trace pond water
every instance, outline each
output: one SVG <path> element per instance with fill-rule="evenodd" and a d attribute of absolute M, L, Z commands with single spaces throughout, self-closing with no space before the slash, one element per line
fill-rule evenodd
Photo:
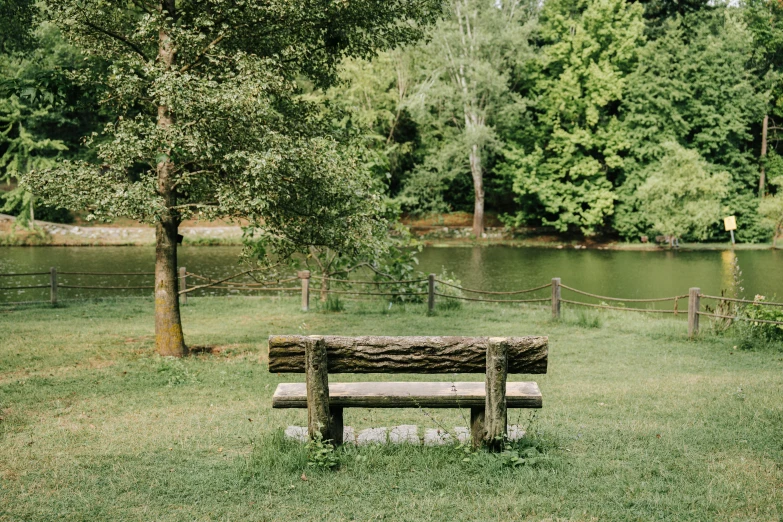
<path fill-rule="evenodd" d="M 419 255 L 421 271 L 440 273 L 443 267 L 466 287 L 487 290 L 513 290 L 533 287 L 549 282 L 552 277 L 560 277 L 564 284 L 597 294 L 629 298 L 653 298 L 687 294 L 688 287 L 699 286 L 704 293 L 715 294 L 731 285 L 733 251 L 628 251 L 528 248 L 492 246 L 476 247 L 427 248 Z M 0 252 L 0 274 L 9 273 L 47 271 L 53 265 L 61 272 L 152 272 L 154 262 L 154 248 L 148 247 L 1 247 Z M 743 295 L 750 298 L 759 293 L 783 302 L 783 251 L 753 250 L 736 252 L 742 275 Z M 179 262 L 191 272 L 215 278 L 232 274 L 242 269 L 238 259 L 239 247 L 210 247 L 185 245 L 180 249 Z M 57 283 L 65 285 L 118 286 L 143 286 L 152 284 L 152 276 L 85 276 L 60 274 Z M 61 299 L 91 297 L 102 295 L 149 295 L 152 290 L 105 291 L 61 288 L 59 294 Z M 0 302 L 38 300 L 48 299 L 48 289 L 14 289 L 0 291 Z M 1 287 L 48 284 L 48 276 L 30 277 L 1 277 Z M 537 293 L 535 297 L 548 296 L 548 289 Z"/>

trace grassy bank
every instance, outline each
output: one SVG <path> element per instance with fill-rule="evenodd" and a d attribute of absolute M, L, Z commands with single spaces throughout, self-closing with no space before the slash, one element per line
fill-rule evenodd
<path fill-rule="evenodd" d="M 783 353 L 773 350 L 739 351 L 731 338 L 707 335 L 697 342 L 686 341 L 683 321 L 608 313 L 592 316 L 567 315 L 561 323 L 551 323 L 545 310 L 476 305 L 425 316 L 423 306 L 395 307 L 348 303 L 346 313 L 300 313 L 296 300 L 194 298 L 182 311 L 189 344 L 207 348 L 183 361 L 161 359 L 153 354 L 151 302 L 147 299 L 73 304 L 63 308 L 0 309 L 0 520 L 365 520 L 385 518 L 391 520 L 780 520 L 783 514 Z M 510 420 L 530 426 L 530 440 L 543 456 L 533 464 L 512 468 L 495 455 L 468 455 L 453 447 L 362 447 L 339 450 L 340 468 L 331 473 L 308 467 L 306 449 L 279 436 L 286 425 L 307 423 L 305 410 L 271 410 L 270 399 L 277 382 L 302 380 L 301 376 L 268 374 L 265 361 L 265 338 L 270 333 L 550 335 L 550 371 L 536 378 L 544 394 L 544 408 L 531 423 L 529 412 L 511 411 Z M 408 424 L 436 427 L 433 421 L 418 410 L 346 410 L 346 423 L 359 428 Z M 460 411 L 432 411 L 444 426 L 466 425 Z M 402 381 L 416 376 L 379 376 Z M 480 381 L 480 374 L 455 378 Z M 347 376 L 358 381 L 376 377 Z"/>

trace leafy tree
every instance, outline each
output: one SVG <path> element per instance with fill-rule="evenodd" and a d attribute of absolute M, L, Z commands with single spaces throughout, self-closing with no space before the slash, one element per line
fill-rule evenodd
<path fill-rule="evenodd" d="M 37 14 L 36 4 L 35 0 L 0 0 L 0 42 L 0 54 L 5 54 L 26 49 L 33 45 L 33 31 L 35 27 L 34 21 Z"/>
<path fill-rule="evenodd" d="M 349 59 L 344 62 L 340 75 L 342 82 L 327 91 L 324 98 L 330 106 L 340 110 L 342 117 L 337 123 L 338 127 L 357 132 L 368 148 L 367 164 L 378 178 L 386 182 L 389 196 L 394 197 L 399 193 L 408 175 L 418 160 L 417 155 L 420 143 L 417 123 L 412 118 L 407 108 L 415 83 L 410 53 L 400 49 L 381 53 L 371 60 Z"/>
<path fill-rule="evenodd" d="M 783 235 L 783 195 L 779 192 L 777 194 L 764 196 L 759 205 L 759 214 L 761 217 L 761 225 L 767 227 L 772 231 L 773 243 L 773 248 L 777 247 L 777 240 L 779 236 Z M 783 187 L 783 179 L 779 178 L 770 179 L 770 184 L 776 185 L 780 192 Z"/>
<path fill-rule="evenodd" d="M 767 163 L 769 169 L 770 179 L 769 185 L 775 190 L 775 193 L 766 195 L 760 200 L 758 213 L 761 219 L 760 225 L 770 231 L 771 231 L 773 240 L 773 247 L 777 247 L 777 239 L 783 232 L 783 157 L 773 151 Z"/>
<path fill-rule="evenodd" d="M 651 225 L 653 231 L 675 238 L 690 237 L 703 240 L 707 237 L 709 228 L 721 218 L 721 200 L 728 194 L 730 177 L 727 172 L 711 172 L 711 166 L 694 150 L 689 150 L 674 142 L 667 142 L 662 145 L 664 153 L 660 160 L 646 166 L 645 181 L 639 188 L 640 211 Z"/>
<path fill-rule="evenodd" d="M 783 4 L 775 0 L 745 0 L 742 13 L 749 32 L 753 35 L 752 58 L 753 68 L 762 85 L 769 90 L 769 98 L 762 124 L 760 152 L 761 160 L 759 179 L 759 196 L 763 198 L 766 193 L 766 158 L 769 141 L 779 142 L 781 126 L 775 124 L 775 119 L 780 120 L 783 115 L 783 69 Z M 772 131 L 770 137 L 768 130 Z"/>
<path fill-rule="evenodd" d="M 715 4 L 709 0 L 639 0 L 644 7 L 644 16 L 646 23 L 648 36 L 654 39 L 659 36 L 663 31 L 667 21 L 674 19 L 681 19 L 686 16 L 713 8 Z"/>
<path fill-rule="evenodd" d="M 275 241 L 276 252 L 287 254 L 306 245 L 326 245 L 342 250 L 371 245 L 383 223 L 377 216 L 378 199 L 367 171 L 359 168 L 350 146 L 342 146 L 319 109 L 302 97 L 296 79 L 307 78 L 317 87 L 327 87 L 337 80 L 339 62 L 349 56 L 363 57 L 420 38 L 424 25 L 438 15 L 437 1 L 361 0 L 350 2 L 283 0 L 234 2 L 226 0 L 130 0 L 119 4 L 95 0 L 49 0 L 48 13 L 71 43 L 89 57 L 100 57 L 110 63 L 108 68 L 88 67 L 79 77 L 86 85 L 106 85 L 106 102 L 118 116 L 105 127 L 103 141 L 87 141 L 95 147 L 97 161 L 64 161 L 54 168 L 26 175 L 26 186 L 51 202 L 73 208 L 89 208 L 92 219 L 125 216 L 156 225 L 155 320 L 157 352 L 163 355 L 183 356 L 186 352 L 177 297 L 177 240 L 179 223 L 188 218 L 244 217 Z"/>
<path fill-rule="evenodd" d="M 628 78 L 625 99 L 621 108 L 624 135 L 627 141 L 628 150 L 622 174 L 615 181 L 619 201 L 613 225 L 623 237 L 632 238 L 645 233 L 649 226 L 644 213 L 639 213 L 638 189 L 645 181 L 649 165 L 657 162 L 669 149 L 666 144 L 672 141 L 695 151 L 716 170 L 731 172 L 731 189 L 724 202 L 729 212 L 737 214 L 739 227 L 738 235 L 747 239 L 759 237 L 759 230 L 755 230 L 757 202 L 755 191 L 757 175 L 751 126 L 762 119 L 766 95 L 758 89 L 749 65 L 753 46 L 752 38 L 740 20 L 736 11 L 714 10 L 690 21 L 686 28 L 680 20 L 669 20 L 662 35 L 639 52 L 639 65 Z M 712 232 L 720 233 L 717 225 Z"/>
<path fill-rule="evenodd" d="M 512 221 L 516 223 L 537 222 L 553 226 L 561 232 L 576 227 L 586 234 L 592 234 L 605 225 L 614 208 L 613 181 L 624 167 L 622 153 L 629 147 L 617 113 L 626 89 L 627 76 L 635 67 L 638 48 L 643 42 L 642 6 L 635 4 L 627 4 L 622 0 L 552 0 L 545 3 L 542 14 L 541 36 L 544 41 L 541 69 L 531 95 L 536 116 L 532 126 L 540 128 L 539 137 L 531 147 L 518 142 L 509 144 L 503 171 L 513 180 L 513 187 L 522 209 Z"/>
<path fill-rule="evenodd" d="M 411 98 L 410 107 L 420 127 L 428 154 L 403 193 L 407 198 L 418 199 L 428 193 L 443 194 L 444 181 L 470 173 L 473 187 L 473 234 L 480 238 L 484 230 L 485 179 L 488 154 L 502 147 L 494 126 L 509 106 L 522 102 L 510 87 L 511 73 L 533 56 L 528 43 L 532 28 L 531 5 L 519 0 L 498 2 L 491 0 L 451 0 L 448 17 L 437 25 L 428 44 L 417 50 L 414 55 L 420 76 L 415 93 Z"/>
<path fill-rule="evenodd" d="M 368 291 L 391 294 L 389 302 L 420 302 L 424 299 L 419 295 L 410 295 L 421 293 L 421 283 L 406 282 L 415 279 L 422 279 L 426 276 L 414 268 L 419 264 L 417 255 L 421 250 L 421 244 L 413 238 L 408 229 L 398 223 L 394 229 L 375 250 L 364 252 L 358 255 L 345 254 L 325 246 L 311 246 L 303 261 L 307 269 L 320 278 L 318 287 L 320 302 L 326 303 L 333 278 L 347 280 L 351 273 L 357 272 L 369 275 L 374 282 L 381 283 L 375 287 L 362 286 L 362 291 Z"/>
<path fill-rule="evenodd" d="M 62 39 L 56 27 L 44 21 L 31 34 L 31 48 L 21 52 L 0 54 L 0 181 L 13 187 L 24 174 L 52 166 L 58 157 L 77 157 L 84 152 L 80 147 L 79 136 L 94 129 L 100 116 L 93 108 L 97 102 L 97 93 L 80 88 L 67 77 L 68 71 L 76 71 L 84 65 L 84 58 Z M 38 208 L 45 213 L 35 212 L 35 199 L 32 194 L 20 187 L 15 187 L 3 199 L 2 211 L 18 215 L 18 222 L 31 224 L 33 217 L 48 219 L 58 214 L 45 206 Z"/>

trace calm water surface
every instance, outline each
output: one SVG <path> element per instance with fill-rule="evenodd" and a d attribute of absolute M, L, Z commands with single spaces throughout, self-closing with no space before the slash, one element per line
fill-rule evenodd
<path fill-rule="evenodd" d="M 654 251 L 650 252 L 496 247 L 475 247 L 427 248 L 419 255 L 421 271 L 439 273 L 443 267 L 469 288 L 492 290 L 509 290 L 533 287 L 550 281 L 552 277 L 560 277 L 563 283 L 592 293 L 629 298 L 662 297 L 685 294 L 690 286 L 699 286 L 704 293 L 718 293 L 732 283 L 731 264 L 734 254 L 730 251 Z M 149 272 L 153 271 L 154 251 L 153 247 L 0 247 L 0 273 L 48 271 L 54 265 L 61 272 L 89 271 L 104 272 Z M 783 300 L 783 251 L 737 251 L 745 297 L 761 294 Z M 186 245 L 180 249 L 179 264 L 192 272 L 212 277 L 225 276 L 241 270 L 238 259 L 239 247 L 202 247 Z M 152 277 L 59 275 L 58 284 L 133 286 L 152 285 Z M 0 290 L 0 302 L 48 299 L 48 290 L 31 289 Z M 149 290 L 112 291 L 60 289 L 61 298 L 91 297 L 101 295 L 149 295 Z M 48 276 L 0 278 L 0 287 L 48 283 Z M 548 295 L 546 289 L 539 294 Z"/>

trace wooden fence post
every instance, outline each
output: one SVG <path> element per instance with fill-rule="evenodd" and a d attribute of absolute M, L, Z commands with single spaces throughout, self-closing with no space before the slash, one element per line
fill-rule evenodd
<path fill-rule="evenodd" d="M 435 300 L 435 274 L 431 273 L 428 277 L 428 313 L 431 314 L 434 312 Z"/>
<path fill-rule="evenodd" d="M 553 319 L 560 319 L 561 315 L 561 278 L 552 278 L 551 286 L 552 290 L 552 300 L 551 304 L 552 308 L 552 315 Z"/>
<path fill-rule="evenodd" d="M 323 338 L 319 336 L 309 336 L 305 345 L 305 363 L 308 421 L 308 434 L 311 439 L 315 439 L 320 435 L 323 441 L 333 440 L 330 418 L 328 377 L 328 366 L 326 350 L 326 345 Z"/>
<path fill-rule="evenodd" d="M 689 289 L 688 310 L 688 335 L 690 339 L 699 334 L 699 315 L 698 313 L 700 309 L 700 288 L 694 287 Z"/>
<path fill-rule="evenodd" d="M 492 451 L 502 450 L 507 427 L 506 387 L 508 363 L 507 358 L 507 343 L 505 338 L 490 338 L 487 346 L 486 359 L 485 392 L 485 431 L 484 440 Z"/>
<path fill-rule="evenodd" d="M 310 295 L 309 288 L 309 282 L 311 273 L 308 269 L 303 271 L 298 271 L 297 274 L 301 281 L 302 308 L 302 311 L 309 311 L 309 299 Z"/>
<path fill-rule="evenodd" d="M 179 272 L 179 292 L 185 292 L 187 289 L 187 274 L 186 267 L 180 267 Z M 180 301 L 182 305 L 187 304 L 187 293 L 180 293 Z"/>
<path fill-rule="evenodd" d="M 50 267 L 50 301 L 52 305 L 57 305 L 57 272 L 56 267 Z"/>

